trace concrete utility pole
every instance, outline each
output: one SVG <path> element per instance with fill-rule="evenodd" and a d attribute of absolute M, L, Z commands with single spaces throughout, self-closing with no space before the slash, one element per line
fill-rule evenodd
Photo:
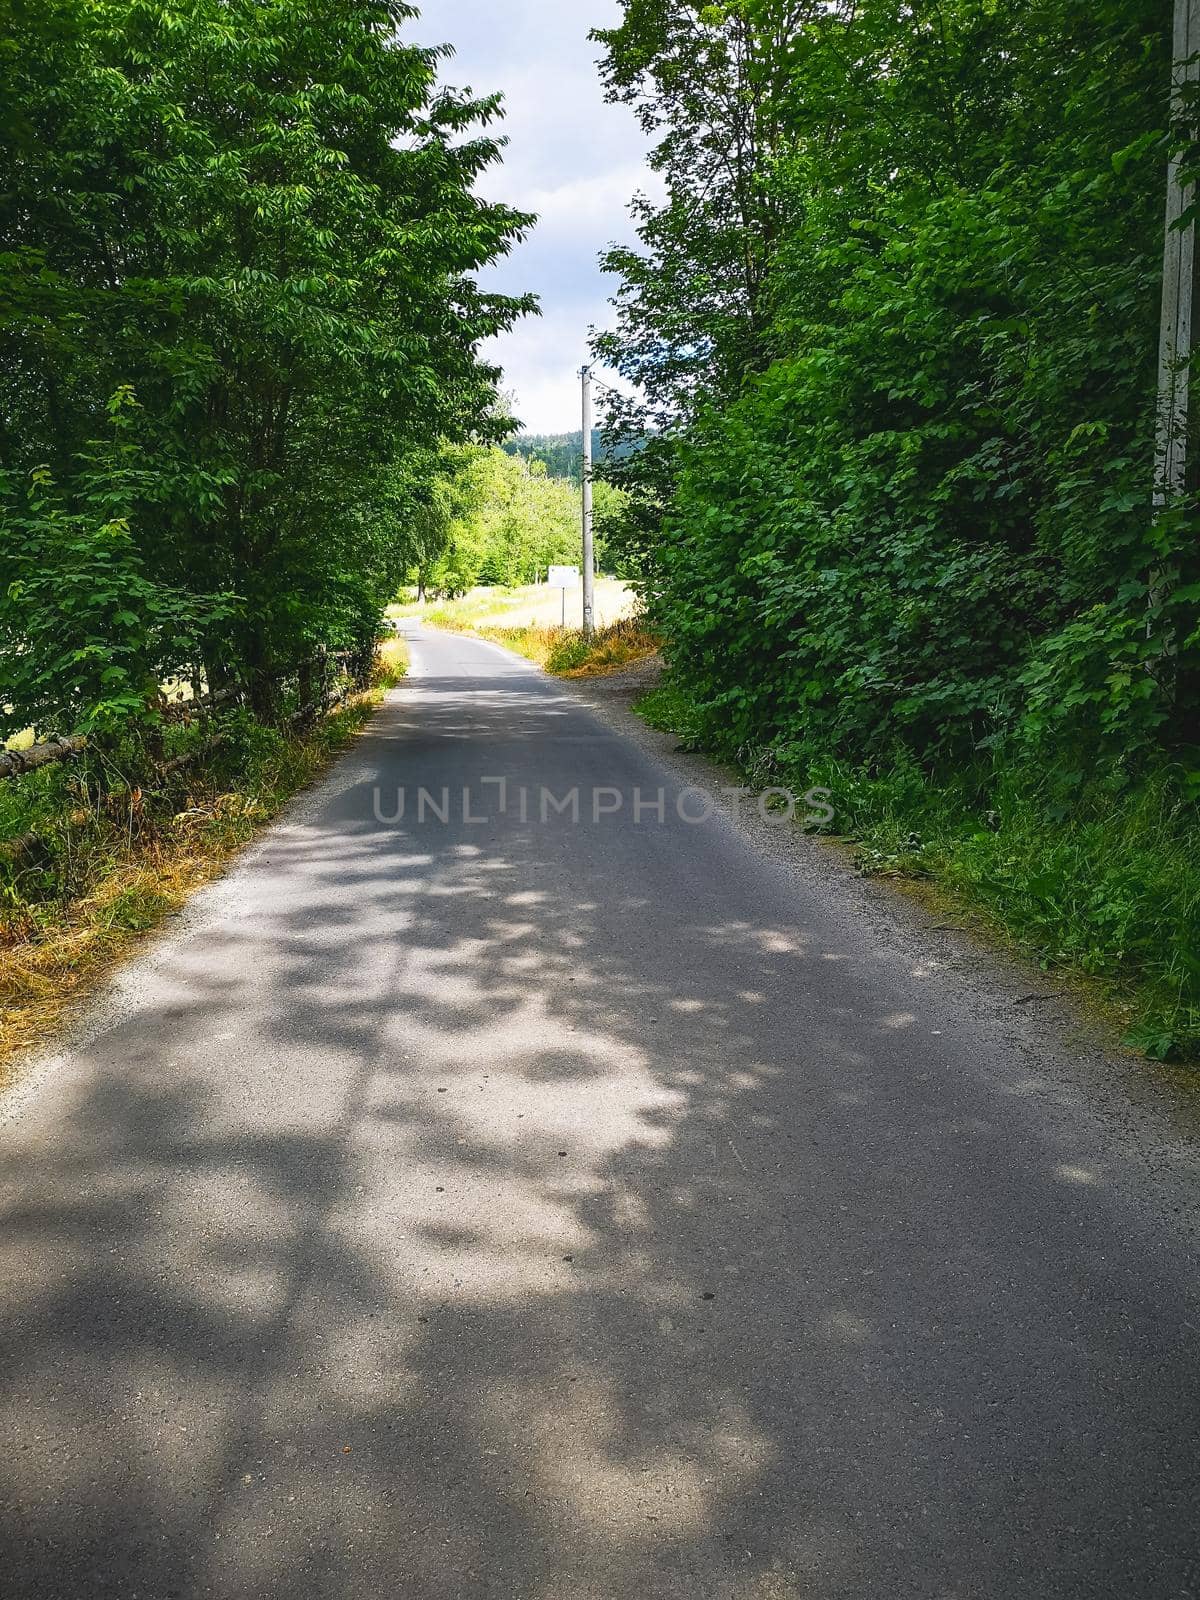
<path fill-rule="evenodd" d="M 582 584 L 583 606 L 582 626 L 584 636 L 590 638 L 594 630 L 594 558 L 593 533 L 592 434 L 592 418 L 591 367 L 585 365 L 581 370 L 582 388 Z"/>
<path fill-rule="evenodd" d="M 1181 161 L 1174 153 L 1168 165 L 1159 357 L 1159 375 L 1154 492 L 1154 506 L 1161 511 L 1177 500 L 1186 491 L 1189 414 L 1189 360 L 1192 352 L 1196 254 L 1195 225 L 1178 228 L 1178 220 L 1195 199 L 1194 186 L 1181 183 Z M 1200 76 L 1195 58 L 1200 49 L 1200 0 L 1175 0 L 1170 108 L 1173 133 L 1183 117 L 1185 92 Z M 1158 572 L 1152 583 L 1152 604 L 1163 600 L 1170 574 Z"/>

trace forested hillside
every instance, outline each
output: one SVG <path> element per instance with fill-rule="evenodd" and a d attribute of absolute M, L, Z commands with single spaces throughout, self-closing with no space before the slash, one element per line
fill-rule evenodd
<path fill-rule="evenodd" d="M 969 884 L 1044 950 L 1111 973 L 1149 972 L 1159 1000 L 1152 1047 L 1165 1051 L 1200 1028 L 1200 888 L 1196 836 L 1200 560 L 1193 498 L 1155 518 L 1151 501 L 1172 17 L 1166 0 L 940 0 L 900 7 L 887 0 L 747 0 L 698 8 L 684 0 L 624 0 L 622 25 L 597 34 L 608 93 L 638 110 L 669 193 L 663 208 L 636 203 L 642 248 L 611 250 L 605 265 L 621 275 L 618 328 L 595 345 L 641 392 L 609 418 L 613 438 L 650 436 L 650 447 L 609 471 L 635 496 L 621 537 L 640 570 L 673 667 L 674 717 L 698 739 L 771 770 L 835 775 L 843 828 L 874 840 L 876 859 Z"/>
<path fill-rule="evenodd" d="M 582 480 L 583 460 L 581 431 L 562 434 L 534 434 L 523 432 L 504 442 L 503 449 L 509 454 L 542 463 L 551 476 L 570 479 L 578 483 Z M 601 430 L 594 429 L 592 439 L 594 461 L 602 460 L 605 447 Z"/>
<path fill-rule="evenodd" d="M 509 454 L 543 464 L 550 476 L 570 479 L 576 483 L 581 483 L 583 470 L 582 431 L 557 434 L 539 434 L 522 431 L 504 442 L 502 448 Z M 593 462 L 599 466 L 609 459 L 622 460 L 641 446 L 642 440 L 620 441 L 606 436 L 602 429 L 594 429 L 592 435 Z"/>

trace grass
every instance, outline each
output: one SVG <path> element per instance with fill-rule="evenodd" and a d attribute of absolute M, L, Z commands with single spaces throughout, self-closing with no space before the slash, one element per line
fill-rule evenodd
<path fill-rule="evenodd" d="M 516 628 L 528 625 L 555 628 L 580 614 L 581 595 L 578 589 L 565 593 L 544 584 L 516 586 L 481 585 L 454 599 L 441 598 L 418 603 L 411 595 L 402 594 L 387 612 L 392 620 L 439 618 L 441 627 L 484 624 Z M 611 577 L 597 574 L 594 590 L 595 615 L 599 626 L 606 626 L 638 610 L 638 598 L 629 584 Z"/>
<path fill-rule="evenodd" d="M 503 614 L 510 605 L 517 603 L 527 591 L 500 586 L 492 586 L 482 592 L 474 592 L 453 600 L 423 604 L 413 600 L 398 603 L 388 608 L 388 616 L 394 619 L 413 618 L 431 620 L 435 617 L 452 616 L 456 622 L 466 624 Z"/>
<path fill-rule="evenodd" d="M 636 702 L 634 709 L 649 725 L 659 730 L 677 735 L 686 749 L 701 749 L 704 743 L 701 720 L 692 701 L 668 673 L 659 683 Z"/>
<path fill-rule="evenodd" d="M 656 655 L 660 642 L 639 617 L 627 618 L 595 631 L 589 642 L 578 629 L 535 625 L 509 626 L 463 615 L 457 608 L 429 611 L 425 619 L 433 626 L 483 637 L 531 660 L 553 674 L 567 678 L 599 677 Z"/>
<path fill-rule="evenodd" d="M 1122 1024 L 1127 1045 L 1156 1060 L 1200 1062 L 1200 815 L 1180 772 L 1166 766 L 1135 783 L 1118 777 L 1068 791 L 1042 768 L 997 762 L 935 777 L 908 761 L 872 770 L 814 756 L 797 745 L 738 754 L 745 779 L 762 787 L 779 782 L 801 790 L 815 784 L 832 790 L 836 835 L 852 843 L 857 864 L 864 873 L 926 883 L 967 911 L 976 912 L 1046 968 L 1081 976 Z M 703 720 L 683 689 L 669 680 L 641 700 L 636 709 L 653 725 L 679 735 L 690 748 L 705 748 Z"/>
<path fill-rule="evenodd" d="M 407 668 L 403 641 L 384 643 L 371 688 L 353 695 L 313 727 L 291 735 L 263 727 L 242 714 L 226 719 L 227 739 L 208 759 L 184 770 L 163 792 L 146 792 L 109 769 L 102 786 L 84 769 L 61 764 L 0 784 L 0 842 L 36 828 L 43 843 L 31 860 L 0 861 L 0 1084 L 20 1055 L 50 1038 L 140 940 L 220 872 L 248 841 L 347 747 Z"/>

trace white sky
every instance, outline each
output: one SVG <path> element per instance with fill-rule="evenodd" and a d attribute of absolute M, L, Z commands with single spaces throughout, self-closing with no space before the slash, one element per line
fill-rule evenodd
<path fill-rule="evenodd" d="M 657 181 L 644 166 L 645 140 L 631 113 L 623 107 L 605 105 L 595 64 L 600 48 L 587 39 L 589 28 L 613 25 L 621 16 L 617 0 L 424 0 L 421 17 L 404 31 L 417 42 L 454 44 L 456 55 L 442 66 L 442 81 L 483 94 L 503 91 L 507 110 L 502 130 L 510 139 L 504 161 L 485 176 L 480 189 L 488 196 L 540 214 L 532 237 L 484 279 L 486 286 L 503 292 L 536 292 L 542 300 L 542 317 L 526 319 L 484 353 L 505 368 L 504 388 L 515 393 L 518 417 L 533 432 L 566 432 L 579 428 L 578 370 L 585 358 L 588 327 L 611 325 L 610 297 L 616 282 L 600 272 L 596 257 L 610 242 L 634 239 L 626 208 L 636 189 L 657 190 Z"/>

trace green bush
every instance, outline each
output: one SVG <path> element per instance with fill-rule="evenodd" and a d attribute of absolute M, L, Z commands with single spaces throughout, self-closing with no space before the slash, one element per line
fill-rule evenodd
<path fill-rule="evenodd" d="M 1164 748 L 1181 759 L 1200 719 L 1200 558 L 1194 501 L 1156 519 L 1152 499 L 1170 19 L 1162 0 L 1028 0 L 1004 6 L 952 0 L 935 8 L 829 4 L 799 18 L 782 0 L 692 10 L 681 0 L 650 7 L 628 0 L 621 27 L 601 32 L 609 92 L 640 110 L 668 186 L 666 205 L 638 204 L 642 251 L 614 250 L 608 264 L 622 275 L 618 325 L 597 347 L 643 387 L 643 411 L 617 403 L 618 432 L 639 420 L 651 442 L 614 469 L 635 492 L 627 548 L 641 550 L 651 610 L 677 674 L 714 739 L 729 748 L 793 740 L 866 766 L 900 747 L 931 767 L 1013 744 L 1015 758 L 1054 762 L 1073 781 L 1112 762 L 1155 764 Z"/>

